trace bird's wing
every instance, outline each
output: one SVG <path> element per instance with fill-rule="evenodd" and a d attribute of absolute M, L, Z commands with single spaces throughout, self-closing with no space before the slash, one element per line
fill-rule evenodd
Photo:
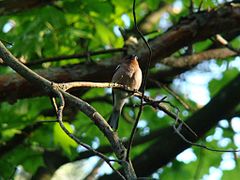
<path fill-rule="evenodd" d="M 114 73 L 116 73 L 121 66 L 120 64 L 115 68 Z"/>

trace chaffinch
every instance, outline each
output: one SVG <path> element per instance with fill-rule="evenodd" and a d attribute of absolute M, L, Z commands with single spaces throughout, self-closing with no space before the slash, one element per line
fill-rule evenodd
<path fill-rule="evenodd" d="M 128 87 L 134 90 L 138 90 L 140 88 L 142 81 L 142 72 L 139 66 L 138 61 L 138 57 L 134 55 L 131 55 L 124 58 L 122 63 L 117 67 L 114 74 L 112 78 L 112 82 L 118 83 Z M 111 126 L 114 131 L 116 131 L 118 127 L 118 123 L 122 108 L 126 102 L 127 98 L 131 96 L 133 94 L 119 89 L 113 89 L 113 111 L 108 121 L 109 125 Z"/>

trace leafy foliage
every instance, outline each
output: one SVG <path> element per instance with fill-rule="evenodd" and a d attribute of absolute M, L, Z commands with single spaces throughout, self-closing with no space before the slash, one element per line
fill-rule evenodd
<path fill-rule="evenodd" d="M 56 1 L 50 5 L 30 9 L 0 17 L 0 39 L 11 43 L 5 43 L 13 54 L 24 62 L 33 62 L 40 58 L 54 57 L 104 49 L 124 47 L 124 41 L 118 30 L 119 26 L 133 31 L 132 0 L 124 0 L 120 1 L 114 0 L 93 0 L 83 1 L 66 0 Z M 9 178 L 16 167 L 20 165 L 28 172 L 33 175 L 38 171 L 39 167 L 47 166 L 44 160 L 44 152 L 49 150 L 54 151 L 60 150 L 62 155 L 70 161 L 77 158 L 80 148 L 62 131 L 57 123 L 47 121 L 56 119 L 48 97 L 19 100 L 13 104 L 2 102 L 0 106 L 0 149 L 14 137 L 23 133 L 23 128 L 41 121 L 46 121 L 37 129 L 29 133 L 22 143 L 17 145 L 1 156 L 0 165 L 0 177 Z M 169 1 L 142 0 L 137 2 L 137 17 L 138 21 L 144 20 L 145 16 L 160 9 L 164 10 L 159 21 L 149 27 L 148 32 L 159 31 L 145 36 L 152 40 L 165 32 L 163 29 L 174 25 L 184 16 L 189 16 L 189 1 L 185 0 Z M 196 148 L 192 148 L 198 159 L 186 164 L 174 159 L 170 164 L 156 171 L 155 175 L 163 179 L 185 179 L 200 178 L 209 173 L 209 167 L 219 167 L 222 161 L 221 154 Z M 65 110 L 64 117 L 66 127 L 84 142 L 96 148 L 109 144 L 104 136 L 85 114 L 81 112 Z M 198 71 L 210 73 L 210 77 L 205 87 L 212 99 L 223 87 L 239 74 L 240 66 L 235 65 L 239 58 L 218 60 L 222 62 L 214 62 L 215 66 L 220 67 L 225 63 L 233 66 L 217 72 L 219 76 L 215 76 L 213 69 L 209 68 L 211 64 L 207 62 L 205 66 L 192 67 L 191 71 Z M 173 79 L 168 84 L 176 94 L 192 108 L 186 110 L 182 103 L 167 91 L 160 87 L 147 89 L 147 95 L 157 99 L 167 96 L 169 101 L 180 110 L 180 117 L 184 120 L 191 116 L 201 105 L 189 98 L 188 94 L 182 87 L 178 87 Z M 175 122 L 167 115 L 148 106 L 145 106 L 140 121 L 137 136 L 139 140 L 154 131 L 171 125 Z M 92 99 L 104 96 L 106 101 L 96 100 L 89 103 L 106 119 L 109 118 L 112 108 L 110 96 L 105 89 L 86 90 L 81 99 Z M 132 98 L 124 109 L 124 114 L 120 120 L 119 136 L 124 139 L 128 138 L 138 111 L 138 99 Z M 213 148 L 237 148 L 233 138 L 236 134 L 229 124 L 228 128 L 222 128 L 223 134 L 222 138 L 207 141 L 208 137 L 214 137 L 215 129 L 209 132 L 202 141 Z M 35 67 L 44 69 L 88 62 L 88 58 L 84 59 L 77 59 L 63 60 L 59 62 L 46 63 Z M 139 155 L 158 138 L 154 139 L 134 147 L 131 154 L 132 160 Z M 213 45 L 212 41 L 206 40 L 193 45 L 193 52 L 202 52 Z M 238 170 L 237 166 L 230 170 L 222 170 L 224 179 L 237 179 Z M 221 5 L 216 1 L 208 0 L 203 2 L 202 9 L 215 8 Z M 99 55 L 89 59 L 94 62 L 104 62 L 104 58 L 111 55 Z M 231 140 L 227 145 L 222 147 L 219 143 L 223 137 Z M 240 37 L 234 37 L 233 46 L 239 48 Z M 1 65 L 0 73 L 5 74 L 11 71 L 7 68 Z M 158 72 L 162 69 L 157 66 L 150 68 L 150 72 Z M 194 1 L 194 13 L 202 1 Z M 186 47 L 173 55 L 186 54 Z M 175 78 L 185 81 L 184 74 Z M 173 10 L 174 4 L 180 11 Z M 231 117 L 226 119 L 231 125 Z M 176 112 L 176 108 L 171 108 L 171 111 Z"/>

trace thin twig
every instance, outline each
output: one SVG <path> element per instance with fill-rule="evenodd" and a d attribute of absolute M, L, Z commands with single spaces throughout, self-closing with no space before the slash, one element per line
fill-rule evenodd
<path fill-rule="evenodd" d="M 233 48 L 226 39 L 225 39 L 219 34 L 217 34 L 215 40 L 221 44 L 223 46 L 234 52 L 238 55 L 240 55 L 240 50 L 238 49 Z"/>
<path fill-rule="evenodd" d="M 107 88 L 105 87 L 119 88 L 126 91 L 134 93 L 134 95 L 145 101 L 147 103 L 142 103 L 142 106 L 146 105 L 150 105 L 153 107 L 158 109 L 162 111 L 175 120 L 177 119 L 177 122 L 180 122 L 180 124 L 184 125 L 188 130 L 190 132 L 195 136 L 198 137 L 196 133 L 183 121 L 176 115 L 170 111 L 164 106 L 160 105 L 161 102 L 167 103 L 174 108 L 176 108 L 179 112 L 178 108 L 169 102 L 168 101 L 164 101 L 165 98 L 159 101 L 157 101 L 147 96 L 143 95 L 144 94 L 138 91 L 132 90 L 129 88 L 120 84 L 114 83 L 103 83 L 85 82 L 71 82 L 69 83 L 60 83 L 60 88 L 62 88 L 66 90 L 70 87 L 71 88 L 75 87 L 73 86 L 75 85 L 79 87 L 90 87 Z M 209 150 L 212 148 L 208 148 Z M 140 106 L 141 108 L 141 103 Z M 197 145 L 200 146 L 202 145 Z M 175 125 L 176 127 L 176 124 Z"/>
<path fill-rule="evenodd" d="M 0 38 L 0 42 L 1 41 L 6 44 L 12 46 L 13 46 L 13 43 L 6 40 Z"/>
<path fill-rule="evenodd" d="M 15 166 L 9 178 L 7 179 L 12 180 L 14 179 L 14 175 L 15 175 L 17 170 L 17 166 Z"/>
<path fill-rule="evenodd" d="M 190 0 L 189 10 L 189 14 L 192 15 L 194 11 L 194 4 L 193 0 Z"/>
<path fill-rule="evenodd" d="M 180 112 L 179 108 L 174 105 L 170 102 L 169 101 L 165 101 L 165 103 L 169 104 L 171 107 L 175 108 L 177 112 L 176 111 L 175 120 L 175 125 L 179 124 L 177 123 L 180 122 L 180 124 L 178 128 L 181 128 L 183 124 L 187 129 L 188 131 L 192 133 L 195 137 L 199 137 L 198 136 L 194 130 L 189 127 L 184 121 L 179 118 L 179 112 Z"/>
<path fill-rule="evenodd" d="M 26 66 L 30 67 L 32 66 L 41 64 L 49 62 L 54 62 L 59 61 L 72 59 L 77 58 L 79 59 L 84 58 L 89 58 L 90 56 L 94 56 L 104 54 L 114 53 L 119 52 L 125 52 L 126 50 L 126 48 L 115 48 L 113 49 L 102 50 L 96 51 L 89 51 L 82 53 L 78 54 L 66 55 L 59 56 L 46 58 L 42 58 L 37 60 L 35 60 L 25 63 Z M 1 66 L 5 66 L 5 64 L 4 63 L 0 63 Z"/>
<path fill-rule="evenodd" d="M 174 92 L 174 91 L 164 84 L 161 83 L 156 80 L 152 79 L 148 79 L 151 81 L 155 83 L 158 87 L 162 87 L 163 88 L 170 94 L 180 103 L 184 106 L 184 108 L 188 109 L 186 110 L 191 110 L 191 108 L 181 97 L 180 98 L 178 94 Z"/>
<path fill-rule="evenodd" d="M 182 139 L 182 140 L 191 145 L 194 146 L 200 147 L 206 149 L 210 151 L 219 152 L 240 152 L 240 148 L 239 150 L 228 150 L 216 149 L 208 147 L 204 145 L 199 144 L 192 142 L 184 137 L 185 136 L 181 134 L 175 125 L 173 127 L 175 131 Z"/>
<path fill-rule="evenodd" d="M 129 88 L 120 84 L 114 83 L 102 82 L 104 83 L 86 82 L 69 82 L 67 83 L 63 83 L 55 84 L 55 86 L 57 86 L 61 89 L 65 91 L 71 89 L 71 88 L 82 87 L 86 87 L 105 88 L 118 88 L 125 91 L 134 93 L 134 95 L 145 101 L 151 105 L 156 108 L 157 107 L 168 115 L 174 119 L 176 119 L 176 115 L 172 113 L 163 106 L 160 105 L 161 102 L 154 100 L 151 98 L 138 91 L 134 90 L 132 90 Z M 181 120 L 180 120 L 185 127 L 193 134 L 197 137 L 196 133 L 186 124 Z M 142 102 L 139 107 L 146 105 Z M 174 107 L 170 102 L 165 102 L 167 103 Z M 129 143 L 130 145 L 130 140 Z M 137 118 L 139 118 L 138 116 Z"/>
<path fill-rule="evenodd" d="M 136 4 L 135 0 L 133 0 L 133 5 L 132 9 L 133 13 L 134 23 L 135 28 L 140 36 L 143 40 L 147 47 L 149 51 L 148 61 L 147 62 L 147 66 L 144 73 L 142 87 L 143 87 L 142 92 L 141 102 L 138 114 L 132 130 L 131 133 L 127 150 L 127 155 L 126 157 L 129 162 L 130 162 L 130 155 L 131 147 L 133 142 L 134 136 L 135 135 L 138 123 L 143 109 L 143 99 L 146 86 L 146 82 L 148 74 L 148 71 L 150 66 L 152 55 L 152 51 L 148 43 L 139 29 L 137 25 L 136 15 L 135 10 L 135 4 Z"/>
<path fill-rule="evenodd" d="M 127 90 L 131 91 L 132 90 L 127 87 L 123 85 L 115 83 L 103 82 L 87 82 L 81 81 L 83 82 L 74 82 L 60 83 L 56 84 L 64 91 L 66 91 L 73 88 L 85 87 L 100 88 L 125 88 L 123 89 Z"/>
<path fill-rule="evenodd" d="M 58 109 L 56 99 L 54 97 L 50 97 L 50 99 L 51 103 L 54 108 L 54 109 L 57 116 Z"/>
<path fill-rule="evenodd" d="M 177 107 L 176 107 L 172 104 L 171 103 L 171 102 L 160 100 L 161 101 L 157 101 L 147 96 L 144 96 L 144 101 L 145 101 L 150 104 L 153 108 L 158 109 L 162 111 L 172 118 L 174 120 L 178 119 L 189 131 L 190 132 L 195 136 L 198 137 L 196 133 L 183 121 L 179 118 L 175 114 L 168 110 L 165 106 L 159 104 L 162 102 L 169 104 L 170 106 L 177 109 Z M 135 93 L 136 96 L 140 98 L 142 95 L 139 91 L 136 95 Z"/>
<path fill-rule="evenodd" d="M 67 129 L 64 124 L 62 120 L 63 118 L 63 110 L 65 106 L 65 101 L 63 96 L 61 92 L 56 90 L 56 94 L 57 94 L 60 100 L 60 104 L 59 107 L 56 103 L 56 100 L 53 101 L 55 110 L 57 110 L 57 119 L 59 123 L 60 126 L 65 133 L 78 144 L 82 146 L 88 150 L 92 152 L 104 160 L 112 169 L 114 171 L 123 179 L 125 179 L 125 178 L 119 171 L 114 168 L 110 162 L 112 161 L 117 162 L 120 164 L 122 163 L 122 161 L 113 159 L 110 159 L 103 154 L 95 150 L 87 144 L 86 144 L 82 142 L 69 131 Z"/>
<path fill-rule="evenodd" d="M 178 114 L 176 117 L 176 119 L 175 124 L 173 126 L 174 130 L 182 139 L 182 140 L 191 145 L 203 148 L 211 151 L 218 152 L 240 152 L 240 148 L 239 150 L 224 150 L 211 148 L 204 145 L 198 144 L 193 142 L 189 140 L 182 134 L 181 133 L 179 129 L 181 129 L 181 123 L 179 127 L 177 127 L 178 121 L 179 121 Z M 178 111 L 177 114 L 180 112 L 179 111 L 177 108 Z"/>
<path fill-rule="evenodd" d="M 87 180 L 91 180 L 95 179 L 95 177 L 98 172 L 99 168 L 103 165 L 104 161 L 101 159 L 99 160 L 98 161 L 95 165 L 91 171 L 84 179 Z"/>
<path fill-rule="evenodd" d="M 200 12 L 201 11 L 202 3 L 203 5 L 203 0 L 201 0 L 199 4 L 199 6 L 197 12 Z"/>
<path fill-rule="evenodd" d="M 153 106 L 152 107 L 156 108 L 160 110 L 161 110 L 174 119 L 175 119 L 175 125 L 174 123 L 173 127 L 175 131 L 185 142 L 190 144 L 191 145 L 203 148 L 211 151 L 218 152 L 240 152 L 240 148 L 239 150 L 224 150 L 211 148 L 204 145 L 198 144 L 191 141 L 186 138 L 185 137 L 183 134 L 181 134 L 179 130 L 183 124 L 194 136 L 198 137 L 196 133 L 183 121 L 179 118 L 178 113 L 179 115 L 179 109 L 169 102 L 165 101 L 164 102 L 169 104 L 171 106 L 177 109 L 177 115 L 174 114 L 168 110 L 163 106 L 162 106 L 152 99 L 146 96 L 144 96 L 144 101 L 149 102 L 151 103 L 149 104 Z M 180 123 L 180 124 L 177 128 L 177 124 Z M 139 97 L 139 94 L 138 95 Z"/>
<path fill-rule="evenodd" d="M 97 55 L 113 53 L 118 52 L 123 52 L 127 50 L 124 48 L 116 48 L 114 49 L 110 49 L 95 51 L 89 51 L 84 53 L 69 55 L 58 56 L 56 57 L 44 58 L 34 61 L 33 61 L 26 63 L 27 66 L 31 66 L 40 64 L 48 62 L 53 62 L 63 60 L 73 59 L 76 58 L 80 59 L 81 58 L 87 58 L 91 56 L 95 56 Z"/>

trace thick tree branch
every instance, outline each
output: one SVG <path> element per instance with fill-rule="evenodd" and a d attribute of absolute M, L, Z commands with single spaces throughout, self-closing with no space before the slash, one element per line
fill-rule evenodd
<path fill-rule="evenodd" d="M 233 7 L 230 5 L 226 5 L 216 10 L 213 10 L 196 13 L 181 20 L 177 25 L 173 27 L 167 32 L 163 35 L 158 37 L 150 42 L 151 47 L 152 45 L 153 53 L 153 62 L 151 63 L 156 63 L 157 60 L 162 59 L 169 56 L 174 52 L 183 47 L 208 38 L 216 34 L 227 33 L 225 32 L 240 29 L 239 25 L 240 17 L 240 7 Z M 142 56 L 139 56 L 146 60 L 147 55 L 147 50 L 139 52 Z"/>
<path fill-rule="evenodd" d="M 239 23 L 240 19 L 240 7 L 233 7 L 229 5 L 226 5 L 216 10 L 206 11 L 194 14 L 188 18 L 183 19 L 178 24 L 162 35 L 151 41 L 150 40 L 150 45 L 153 51 L 152 66 L 162 59 L 168 56 L 187 45 L 196 42 L 204 40 L 216 34 L 226 33 L 229 31 L 236 31 L 240 29 Z M 54 81 L 61 82 L 74 81 L 78 80 L 83 81 L 109 81 L 116 66 L 120 60 L 120 59 L 117 55 L 111 59 L 106 60 L 98 64 L 87 64 L 75 65 L 74 67 L 62 68 L 50 68 L 47 70 L 41 70 L 37 71 L 38 74 L 43 75 L 48 79 Z M 25 98 L 43 94 L 43 93 L 18 76 L 16 75 L 4 75 L 0 77 L 0 99 L 2 100 L 14 101 L 19 98 Z M 169 75 L 173 76 L 183 72 L 182 70 L 173 69 L 156 76 L 160 79 L 166 81 L 169 79 Z M 145 63 L 148 55 L 148 53 L 144 48 L 140 47 L 136 53 L 140 57 L 140 61 L 142 68 L 146 67 Z M 102 72 L 104 68 L 104 74 Z"/>
<path fill-rule="evenodd" d="M 0 15 L 7 15 L 13 13 L 19 12 L 30 9 L 41 6 L 47 5 L 52 3 L 57 0 L 2 0 L 4 1 L 0 1 Z"/>
<path fill-rule="evenodd" d="M 79 80 L 79 76 L 82 81 L 94 79 L 99 78 L 95 81 L 110 81 L 111 76 L 112 76 L 111 72 L 113 71 L 114 67 L 111 66 L 109 67 L 93 64 L 84 64 L 80 65 L 77 65 L 73 67 L 59 68 L 50 68 L 47 70 L 37 70 L 36 73 L 51 81 L 58 82 L 62 82 L 75 81 Z M 4 75 L 0 76 L 0 97 L 1 101 L 9 100 L 7 101 L 11 102 L 15 102 L 18 98 L 23 98 L 36 96 L 43 95 L 43 91 L 34 86 L 23 78 L 17 74 L 14 74 L 10 75 Z M 105 73 L 101 73 L 97 75 L 95 71 L 100 72 L 98 71 L 105 69 Z M 96 68 L 95 70 L 93 69 Z"/>
<path fill-rule="evenodd" d="M 36 72 L 43 77 L 50 80 L 54 82 L 59 82 L 80 81 L 78 80 L 85 81 L 92 81 L 96 82 L 100 81 L 111 82 L 112 73 L 114 72 L 115 66 L 105 66 L 93 64 L 94 65 L 84 64 L 81 65 L 75 65 L 74 67 L 58 68 L 50 68 L 47 70 L 37 70 Z M 16 73 L 9 75 L 0 75 L 0 96 L 1 102 L 6 101 L 13 103 L 18 99 L 27 98 L 44 95 L 43 91 L 34 86 Z M 161 82 L 165 82 L 169 83 L 172 78 L 183 71 L 182 69 L 170 69 L 172 70 L 161 71 L 154 74 L 150 74 L 150 77 L 157 80 Z M 153 87 L 155 85 L 151 82 L 147 84 L 149 88 L 149 86 Z M 101 72 L 104 70 L 104 73 Z"/>
<path fill-rule="evenodd" d="M 202 52 L 190 55 L 177 58 L 173 57 L 164 58 L 161 62 L 162 63 L 171 67 L 178 68 L 190 68 L 193 66 L 197 65 L 197 64 L 207 60 L 214 59 L 222 59 L 237 55 L 237 53 L 228 49 L 229 48 L 218 48 L 220 49 L 215 49 L 209 50 Z"/>

